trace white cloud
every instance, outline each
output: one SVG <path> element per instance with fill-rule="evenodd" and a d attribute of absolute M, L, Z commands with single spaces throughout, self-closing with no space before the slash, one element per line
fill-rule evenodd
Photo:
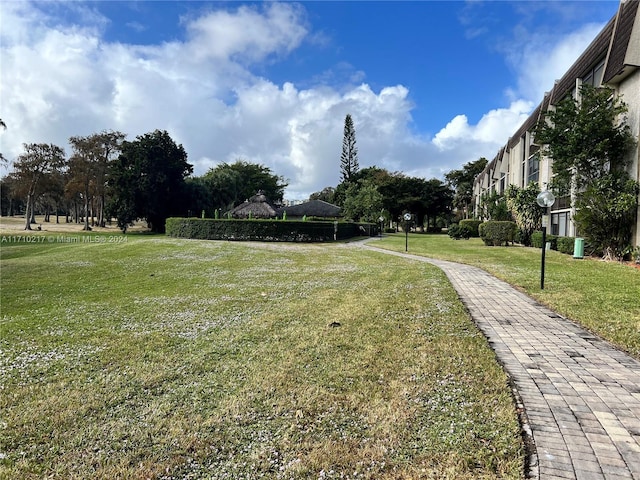
<path fill-rule="evenodd" d="M 208 57 L 225 60 L 240 57 L 249 61 L 259 61 L 274 53 L 288 53 L 299 45 L 307 32 L 302 22 L 302 11 L 293 4 L 285 4 L 271 3 L 262 11 L 242 5 L 235 12 L 220 10 L 198 18 L 187 25 L 187 30 L 190 35 L 191 52 L 198 61 Z"/>
<path fill-rule="evenodd" d="M 318 85 L 304 89 L 286 81 L 280 85 L 254 74 L 251 68 L 284 57 L 314 35 L 306 23 L 305 12 L 294 4 L 262 4 L 260 8 L 240 7 L 206 13 L 183 21 L 187 39 L 146 46 L 105 42 L 101 32 L 106 20 L 94 14 L 85 17 L 94 19 L 83 27 L 61 25 L 27 2 L 1 2 L 0 7 L 2 20 L 0 54 L 2 63 L 0 116 L 9 128 L 0 134 L 4 156 L 12 160 L 22 151 L 22 143 L 51 142 L 66 147 L 71 135 L 86 135 L 109 128 L 126 132 L 129 139 L 156 129 L 166 129 L 177 142 L 183 144 L 198 176 L 221 162 L 232 162 L 239 158 L 263 164 L 289 180 L 288 198 L 301 198 L 339 182 L 339 163 L 345 114 L 350 113 L 354 119 L 361 168 L 373 165 L 430 179 L 482 156 L 491 158 L 528 115 L 538 94 L 530 87 L 540 81 L 535 71 L 527 71 L 539 60 L 534 50 L 522 53 L 519 61 L 526 65 L 509 108 L 499 108 L 486 113 L 475 126 L 462 114 L 454 118 L 431 139 L 412 131 L 412 103 L 409 90 L 402 85 L 388 86 L 375 91 L 363 81 L 366 74 L 347 64 L 337 65 L 335 73 L 344 82 L 333 87 Z M 568 54 L 558 45 L 558 64 Z M 335 79 L 334 72 L 318 73 L 331 76 Z"/>
<path fill-rule="evenodd" d="M 289 82 L 279 85 L 251 73 L 251 65 L 289 52 L 302 42 L 307 32 L 303 11 L 291 4 L 270 4 L 259 10 L 242 6 L 234 10 L 213 12 L 184 22 L 188 39 L 148 46 L 104 42 L 99 28 L 67 26 L 43 27 L 51 23 L 35 8 L 27 8 L 24 3 L 22 8 L 3 9 L 3 23 L 12 23 L 12 41 L 2 45 L 2 117 L 9 129 L 1 134 L 5 157 L 14 158 L 21 152 L 23 142 L 52 142 L 65 147 L 71 135 L 84 135 L 111 128 L 126 132 L 130 138 L 157 129 L 166 129 L 176 141 L 184 145 L 198 175 L 221 162 L 231 162 L 239 158 L 264 164 L 290 181 L 289 197 L 302 197 L 339 181 L 339 163 L 344 117 L 349 112 L 355 120 L 361 167 L 376 165 L 394 170 L 428 171 L 420 167 L 428 162 L 434 149 L 430 142 L 417 139 L 409 133 L 412 106 L 408 90 L 401 85 L 386 87 L 375 93 L 366 83 L 349 86 L 352 81 L 365 76 L 360 72 L 349 76 L 347 83 L 337 87 L 317 86 L 301 90 Z M 349 65 L 337 65 L 338 69 L 354 71 Z M 102 25 L 105 19 L 97 19 L 96 24 Z"/>
<path fill-rule="evenodd" d="M 462 145 L 477 146 L 483 145 L 488 149 L 493 146 L 496 152 L 528 117 L 534 105 L 530 102 L 523 100 L 516 100 L 510 104 L 509 108 L 495 109 L 483 115 L 479 122 L 475 125 L 469 125 L 466 115 L 458 115 L 453 119 L 439 132 L 434 136 L 433 143 L 442 151 L 460 149 Z"/>
<path fill-rule="evenodd" d="M 515 40 L 511 42 L 504 48 L 506 55 L 507 61 L 517 74 L 517 85 L 514 94 L 531 101 L 538 103 L 543 99 L 544 93 L 552 89 L 555 81 L 561 78 L 603 28 L 603 24 L 588 23 L 584 25 L 577 30 L 562 36 L 555 34 L 531 32 L 523 28 L 516 29 Z"/>

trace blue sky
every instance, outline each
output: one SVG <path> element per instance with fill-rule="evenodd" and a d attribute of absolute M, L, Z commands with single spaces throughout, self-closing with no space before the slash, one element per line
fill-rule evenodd
<path fill-rule="evenodd" d="M 348 2 L 332 1 L 265 3 L 189 1 L 35 2 L 4 0 L 0 5 L 0 116 L 9 128 L 0 134 L 2 152 L 9 160 L 20 154 L 23 142 L 53 142 L 68 149 L 68 138 L 108 129 L 121 130 L 131 139 L 155 129 L 166 129 L 178 143 L 183 143 L 198 176 L 220 163 L 240 159 L 261 163 L 290 181 L 285 197 L 298 200 L 339 181 L 339 160 L 345 114 L 353 115 L 361 168 L 372 165 L 427 178 L 443 178 L 443 174 L 481 156 L 492 158 L 560 77 L 618 9 L 617 1 L 442 1 Z"/>

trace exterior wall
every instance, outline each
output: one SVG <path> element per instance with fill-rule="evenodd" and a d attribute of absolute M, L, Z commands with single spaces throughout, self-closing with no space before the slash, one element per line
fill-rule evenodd
<path fill-rule="evenodd" d="M 640 68 L 622 82 L 618 87 L 617 92 L 628 105 L 627 123 L 637 141 L 635 148 L 629 155 L 629 163 L 628 170 L 631 176 L 640 182 Z M 640 246 L 640 195 L 636 227 L 633 241 L 635 246 Z"/>

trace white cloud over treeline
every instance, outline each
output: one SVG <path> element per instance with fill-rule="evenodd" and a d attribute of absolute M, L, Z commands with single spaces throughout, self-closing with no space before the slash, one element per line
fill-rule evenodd
<path fill-rule="evenodd" d="M 413 122 L 411 93 L 404 85 L 390 85 L 374 90 L 367 84 L 300 87 L 291 82 L 277 83 L 256 73 L 264 62 L 279 62 L 315 36 L 302 3 L 265 3 L 258 6 L 227 4 L 222 9 L 174 20 L 184 28 L 184 38 L 151 45 L 136 45 L 105 40 L 104 30 L 109 21 L 88 4 L 69 2 L 58 7 L 82 10 L 83 22 L 66 22 L 28 2 L 1 2 L 0 7 L 0 116 L 9 128 L 0 134 L 1 150 L 10 161 L 22 152 L 22 143 L 45 142 L 67 147 L 69 137 L 110 129 L 124 131 L 130 139 L 156 129 L 167 130 L 176 142 L 183 144 L 198 176 L 220 163 L 242 159 L 263 164 L 289 180 L 287 198 L 302 198 L 327 186 L 335 186 L 339 180 L 339 162 L 345 114 L 350 113 L 354 119 L 361 168 L 372 165 L 426 178 L 437 177 L 481 156 L 492 157 L 541 99 L 539 85 L 552 86 L 554 77 L 560 74 L 586 45 L 583 37 L 594 36 L 592 25 L 576 35 L 541 45 L 558 66 L 552 73 L 531 67 L 541 60 L 539 49 L 523 49 L 506 53 L 506 61 L 523 65 L 512 90 L 504 93 L 508 106 L 486 112 L 476 124 L 470 124 L 463 111 L 432 136 L 422 134 Z"/>

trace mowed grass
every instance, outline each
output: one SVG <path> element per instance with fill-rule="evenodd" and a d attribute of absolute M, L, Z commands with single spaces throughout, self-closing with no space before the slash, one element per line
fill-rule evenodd
<path fill-rule="evenodd" d="M 0 417 L 0 478 L 155 479 L 312 479 L 335 478 L 406 479 L 429 478 L 445 479 L 522 478 L 524 451 L 508 381 L 481 333 L 475 327 L 443 273 L 432 266 L 344 245 L 302 245 L 208 242 L 133 235 L 121 243 L 102 241 L 70 243 L 53 239 L 37 243 L 14 241 L 1 243 Z"/>
<path fill-rule="evenodd" d="M 432 235 L 410 234 L 408 240 L 410 253 L 477 266 L 502 279 L 561 314 L 573 320 L 634 356 L 640 359 L 640 270 L 629 265 L 589 258 L 575 260 L 572 256 L 552 251 L 546 252 L 545 269 L 545 289 L 540 289 L 541 263 L 541 249 L 517 246 L 501 247 L 486 247 L 480 239 L 461 240 L 455 241 L 444 235 Z M 407 238 L 402 234 L 387 236 L 374 245 L 404 252 Z"/>

